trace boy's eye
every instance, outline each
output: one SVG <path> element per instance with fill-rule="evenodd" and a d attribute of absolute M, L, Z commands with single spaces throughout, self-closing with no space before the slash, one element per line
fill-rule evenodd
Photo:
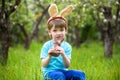
<path fill-rule="evenodd" d="M 63 31 L 63 29 L 59 30 L 62 31 Z"/>

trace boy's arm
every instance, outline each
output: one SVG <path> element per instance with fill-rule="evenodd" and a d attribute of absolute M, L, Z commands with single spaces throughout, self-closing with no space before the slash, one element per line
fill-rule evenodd
<path fill-rule="evenodd" d="M 52 47 L 48 52 L 48 56 L 47 57 L 42 59 L 41 63 L 43 67 L 46 67 L 49 63 L 50 60 L 52 56 L 58 56 L 60 55 L 55 52 L 54 51 L 54 47 Z M 53 53 L 55 54 L 52 54 Z"/>
<path fill-rule="evenodd" d="M 62 55 L 64 62 L 65 67 L 68 68 L 70 65 L 70 59 L 66 56 L 64 52 L 60 55 Z"/>
<path fill-rule="evenodd" d="M 43 61 L 41 61 L 42 67 L 46 67 L 48 65 L 51 58 L 51 55 L 48 55 L 48 57 L 41 60 Z"/>
<path fill-rule="evenodd" d="M 57 45 L 57 49 L 60 51 L 57 53 L 60 53 L 62 57 L 64 62 L 64 65 L 67 69 L 70 65 L 70 60 L 66 55 L 63 48 L 62 48 L 58 46 Z"/>

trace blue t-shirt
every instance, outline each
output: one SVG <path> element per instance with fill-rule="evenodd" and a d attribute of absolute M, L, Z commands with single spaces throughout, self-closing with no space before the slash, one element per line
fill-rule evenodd
<path fill-rule="evenodd" d="M 57 57 L 52 56 L 49 63 L 46 67 L 42 67 L 43 74 L 45 75 L 47 72 L 52 71 L 58 69 L 66 70 L 68 69 L 64 66 L 64 62 L 61 55 L 60 55 Z M 53 40 L 49 40 L 51 41 L 47 41 L 43 46 L 41 50 L 41 53 L 40 58 L 42 59 L 46 58 L 48 56 L 48 52 L 50 48 L 54 45 Z M 63 48 L 66 55 L 70 60 L 71 58 L 71 53 L 72 49 L 70 44 L 65 41 L 63 41 L 60 46 L 62 48 Z"/>

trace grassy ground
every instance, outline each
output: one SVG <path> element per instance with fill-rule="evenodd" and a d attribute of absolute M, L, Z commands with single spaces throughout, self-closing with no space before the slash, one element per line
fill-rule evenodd
<path fill-rule="evenodd" d="M 113 58 L 104 58 L 103 47 L 102 48 L 102 43 L 98 42 L 86 43 L 82 44 L 80 48 L 78 49 L 77 49 L 73 47 L 72 57 L 71 66 L 69 69 L 75 69 L 84 71 L 86 75 L 87 79 L 88 80 L 120 80 L 120 65 L 119 67 L 120 61 L 120 55 L 119 53 L 120 49 L 115 46 L 114 47 L 114 53 Z M 42 80 L 42 73 L 40 67 L 40 60 L 39 56 L 40 54 L 41 44 L 35 43 L 34 44 L 33 43 L 28 51 L 24 50 L 23 46 L 19 45 L 17 47 L 11 48 L 10 47 L 9 54 L 8 62 L 7 66 L 4 66 L 4 67 L 0 65 L 0 80 Z"/>

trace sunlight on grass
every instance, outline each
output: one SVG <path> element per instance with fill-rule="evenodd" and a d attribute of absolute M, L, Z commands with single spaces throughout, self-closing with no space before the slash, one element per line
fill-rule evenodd
<path fill-rule="evenodd" d="M 86 74 L 87 80 L 119 80 L 120 78 L 120 71 L 119 73 L 120 69 L 119 66 L 118 66 L 120 62 L 120 55 L 118 53 L 114 53 L 114 54 L 112 59 L 108 58 L 106 58 L 104 57 L 104 53 L 102 45 L 102 43 L 98 42 L 100 43 L 86 43 L 82 44 L 80 48 L 78 49 L 74 48 L 72 54 L 72 63 L 70 69 L 75 69 L 84 71 Z"/>
<path fill-rule="evenodd" d="M 90 43 L 86 43 L 82 44 L 80 48 L 76 49 L 78 48 L 73 47 L 72 56 L 71 65 L 69 69 L 75 69 L 84 71 L 86 75 L 87 79 L 88 80 L 119 80 L 120 78 L 120 69 L 119 65 L 120 61 L 120 54 L 116 53 L 119 52 L 117 48 L 115 46 L 114 50 L 115 54 L 114 52 L 113 58 L 104 58 L 104 54 L 103 50 L 102 43 L 98 42 L 92 42 Z M 42 75 L 40 63 L 40 50 L 42 45 L 37 43 L 32 44 L 29 50 L 25 50 L 22 45 L 18 45 L 17 47 L 10 48 L 9 53 L 8 63 L 7 66 L 1 66 L 0 64 L 0 80 L 42 80 Z"/>

